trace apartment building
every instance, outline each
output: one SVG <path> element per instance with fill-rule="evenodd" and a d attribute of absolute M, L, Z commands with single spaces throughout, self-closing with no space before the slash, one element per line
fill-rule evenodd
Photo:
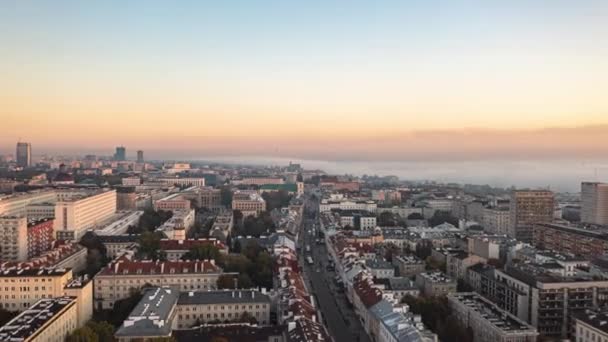
<path fill-rule="evenodd" d="M 44 219 L 28 220 L 27 225 L 27 236 L 28 254 L 28 258 L 34 258 L 52 249 L 54 238 L 54 219 L 42 218 Z"/>
<path fill-rule="evenodd" d="M 30 204 L 26 207 L 26 215 L 30 219 L 43 219 L 54 218 L 55 212 L 55 202 L 43 202 Z"/>
<path fill-rule="evenodd" d="M 245 177 L 239 182 L 237 183 L 248 185 L 258 185 L 258 186 L 270 184 L 284 184 L 284 180 L 282 178 L 276 177 Z"/>
<path fill-rule="evenodd" d="M 418 258 L 414 255 L 402 255 L 398 256 L 393 256 L 392 264 L 397 268 L 400 277 L 409 277 L 420 273 L 425 272 L 426 263 L 422 260 Z"/>
<path fill-rule="evenodd" d="M 78 313 L 77 298 L 69 296 L 62 296 L 57 298 L 53 298 L 41 299 L 0 328 L 0 341 L 41 342 L 63 342 L 69 334 L 80 326 L 78 323 Z"/>
<path fill-rule="evenodd" d="M 0 270 L 0 304 L 6 311 L 24 311 L 40 299 L 45 299 L 59 297 L 64 294 L 64 288 L 73 277 L 71 269 L 25 268 L 20 268 L 15 267 L 7 269 Z"/>
<path fill-rule="evenodd" d="M 588 310 L 573 314 L 574 324 L 573 338 L 575 342 L 608 342 L 608 314 L 606 311 L 592 310 Z"/>
<path fill-rule="evenodd" d="M 466 252 L 455 252 L 453 253 L 448 253 L 446 256 L 446 271 L 447 275 L 458 280 L 465 280 L 467 273 L 467 269 L 472 266 L 479 263 L 484 263 L 488 261 L 484 258 L 474 254 L 470 254 Z"/>
<path fill-rule="evenodd" d="M 199 203 L 201 207 L 210 209 L 211 210 L 218 210 L 221 206 L 221 190 L 207 187 L 200 190 L 199 193 Z"/>
<path fill-rule="evenodd" d="M 28 205 L 39 203 L 54 202 L 58 199 L 57 198 L 55 191 L 49 190 L 42 190 L 31 192 L 0 196 L 0 216 L 22 216 L 26 214 Z"/>
<path fill-rule="evenodd" d="M 137 210 L 137 202 L 138 196 L 135 186 L 122 186 L 116 187 L 117 195 L 117 210 Z"/>
<path fill-rule="evenodd" d="M 448 304 L 452 311 L 453 315 L 459 322 L 462 327 L 472 329 L 475 342 L 535 342 L 539 333 L 535 328 L 507 312 L 501 309 L 493 303 L 475 292 L 458 293 L 448 294 Z"/>
<path fill-rule="evenodd" d="M 342 228 L 348 226 L 358 230 L 373 230 L 377 225 L 377 220 L 375 215 L 369 212 L 364 211 L 360 210 L 334 210 L 340 217 L 340 224 Z"/>
<path fill-rule="evenodd" d="M 602 225 L 608 225 L 608 183 L 588 182 L 583 182 L 581 185 L 581 222 Z"/>
<path fill-rule="evenodd" d="M 156 286 L 177 286 L 181 291 L 211 290 L 217 288 L 217 280 L 222 273 L 222 269 L 216 265 L 214 260 L 190 261 L 172 261 L 160 262 L 131 260 L 125 256 L 113 261 L 99 272 L 94 278 L 94 299 L 97 307 L 104 309 L 111 309 L 115 301 L 129 297 L 132 291 L 141 289 L 145 284 Z"/>
<path fill-rule="evenodd" d="M 187 210 L 177 210 L 173 212 L 173 216 L 168 220 L 160 227 L 159 226 L 158 231 L 162 231 L 169 239 L 178 240 L 185 240 L 188 232 L 193 226 L 195 221 L 195 209 L 189 209 Z"/>
<path fill-rule="evenodd" d="M 261 325 L 266 325 L 270 324 L 271 301 L 270 297 L 263 292 L 252 290 L 223 290 L 221 291 L 198 291 L 182 292 L 179 297 L 176 308 L 177 314 L 177 328 L 188 328 L 197 324 L 203 324 L 213 322 L 239 322 L 245 314 L 253 318 Z"/>
<path fill-rule="evenodd" d="M 176 178 L 168 177 L 166 178 L 154 178 L 150 179 L 145 182 L 146 184 L 150 183 L 154 183 L 169 186 L 175 186 L 173 185 L 182 186 L 188 186 L 205 187 L 205 178 L 199 177 L 188 177 Z"/>
<path fill-rule="evenodd" d="M 441 272 L 427 272 L 416 275 L 416 284 L 420 289 L 422 293 L 426 296 L 439 296 L 446 295 L 450 293 L 456 292 L 457 288 L 457 284 L 456 280 L 452 278 Z"/>
<path fill-rule="evenodd" d="M 234 219 L 232 210 L 223 209 L 217 214 L 210 230 L 210 237 L 216 238 L 222 241 L 222 242 L 226 242 L 227 238 L 232 234 L 232 230 L 234 225 Z"/>
<path fill-rule="evenodd" d="M 576 272 L 572 275 L 564 275 L 560 270 L 560 266 L 555 263 L 539 264 L 524 263 L 507 266 L 505 270 L 494 270 L 494 279 L 490 279 L 489 287 L 494 289 L 495 295 L 493 299 L 500 308 L 505 310 L 536 327 L 539 333 L 547 336 L 563 338 L 568 336 L 572 313 L 586 310 L 590 310 L 605 306 L 608 302 L 608 281 L 581 271 Z M 487 295 L 482 291 L 481 295 Z"/>
<path fill-rule="evenodd" d="M 608 229 L 600 227 L 579 228 L 579 227 L 553 223 L 538 223 L 533 226 L 534 237 L 533 244 L 542 249 L 547 249 L 562 253 L 566 253 L 583 257 L 588 259 L 592 259 L 603 254 L 608 253 Z"/>
<path fill-rule="evenodd" d="M 136 186 L 141 184 L 141 178 L 139 177 L 124 177 L 126 178 L 122 178 L 122 185 L 125 186 Z"/>
<path fill-rule="evenodd" d="M 262 212 L 266 210 L 266 203 L 264 199 L 255 191 L 237 191 L 233 194 L 232 203 L 232 209 L 242 211 L 243 217 L 252 216 L 258 216 Z"/>
<path fill-rule="evenodd" d="M 115 333 L 114 337 L 119 342 L 142 341 L 152 341 L 156 339 L 169 338 L 175 325 L 174 320 L 176 316 L 175 305 L 179 297 L 179 290 L 175 287 L 167 287 L 165 288 L 157 287 L 148 289 L 144 292 L 142 298 Z"/>
<path fill-rule="evenodd" d="M 64 240 L 79 240 L 87 230 L 96 228 L 101 225 L 115 214 L 117 206 L 116 201 L 116 191 L 105 189 L 91 192 L 80 193 L 70 193 L 64 194 L 56 204 L 55 211 L 55 219 L 54 226 L 57 238 Z"/>
<path fill-rule="evenodd" d="M 552 222 L 555 203 L 554 195 L 552 191 L 538 190 L 518 190 L 512 192 L 510 203 L 510 226 L 508 232 L 509 236 L 528 243 L 532 241 L 533 237 L 533 224 L 543 222 Z"/>
<path fill-rule="evenodd" d="M 510 213 L 508 208 L 483 208 L 482 213 L 481 223 L 485 231 L 491 233 L 504 235 L 508 234 L 510 225 Z"/>
<path fill-rule="evenodd" d="M 0 218 L 0 261 L 25 261 L 28 257 L 28 239 L 27 220 L 25 217 L 5 216 Z"/>
<path fill-rule="evenodd" d="M 161 210 L 167 211 L 186 210 L 191 210 L 191 204 L 190 200 L 186 198 L 181 194 L 173 194 L 158 200 L 154 202 L 154 208 L 156 211 Z"/>
<path fill-rule="evenodd" d="M 118 235 L 99 235 L 98 237 L 101 242 L 106 248 L 106 254 L 108 258 L 112 259 L 128 250 L 135 250 L 139 246 L 138 239 L 139 235 L 129 234 L 122 234 Z"/>
<path fill-rule="evenodd" d="M 382 279 L 391 278 L 395 276 L 395 269 L 393 265 L 389 262 L 382 259 L 376 258 L 374 259 L 369 259 L 365 260 L 365 265 L 366 267 L 374 278 Z"/>
<path fill-rule="evenodd" d="M 322 199 L 319 205 L 319 212 L 328 212 L 335 209 L 344 210 L 361 210 L 373 213 L 375 213 L 377 209 L 377 203 L 374 201 L 357 201 L 345 199 L 335 199 L 337 200 L 329 199 Z"/>

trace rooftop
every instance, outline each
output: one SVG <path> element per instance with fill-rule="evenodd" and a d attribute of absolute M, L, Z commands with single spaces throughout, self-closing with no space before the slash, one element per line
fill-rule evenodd
<path fill-rule="evenodd" d="M 516 333 L 526 332 L 533 333 L 537 333 L 535 328 L 495 305 L 495 304 L 474 292 L 465 292 L 463 293 L 455 293 L 447 295 L 449 299 L 457 301 L 478 313 L 489 323 L 505 332 Z"/>
<path fill-rule="evenodd" d="M 190 329 L 178 330 L 173 330 L 173 337 L 179 342 L 211 342 L 219 339 L 226 342 L 247 342 L 270 341 L 272 336 L 281 336 L 286 329 L 286 326 L 254 326 L 247 324 L 219 324 L 213 325 L 202 326 Z"/>
<path fill-rule="evenodd" d="M 600 311 L 586 310 L 581 312 L 573 313 L 573 317 L 578 320 L 584 322 L 584 323 L 604 332 L 608 334 L 608 311 Z"/>
<path fill-rule="evenodd" d="M 27 267 L 23 268 L 17 267 L 11 267 L 4 269 L 0 270 L 0 277 L 37 277 L 60 276 L 64 275 L 69 272 L 72 270 L 68 268 L 57 268 L 59 269 L 51 268 L 31 268 Z"/>
<path fill-rule="evenodd" d="M 9 322 L 0 328 L 0 341 L 14 342 L 15 341 L 22 341 L 31 336 L 48 322 L 59 316 L 60 313 L 66 310 L 70 307 L 76 304 L 76 297 L 70 297 L 66 296 L 49 299 L 41 299 L 31 307 L 14 318 Z"/>
<path fill-rule="evenodd" d="M 441 272 L 427 272 L 425 273 L 421 273 L 418 275 L 427 279 L 434 283 L 453 283 L 456 281 L 447 275 Z"/>
<path fill-rule="evenodd" d="M 263 303 L 261 302 L 270 303 L 270 297 L 261 292 L 253 290 L 226 290 L 224 291 L 207 291 L 183 292 L 179 295 L 178 304 L 181 305 L 208 304 L 239 303 Z"/>
<path fill-rule="evenodd" d="M 179 296 L 179 290 L 175 287 L 151 288 L 145 291 L 142 298 L 114 335 L 118 337 L 154 337 L 169 336 L 171 331 L 174 308 Z"/>
<path fill-rule="evenodd" d="M 215 260 L 209 260 L 168 261 L 160 262 L 162 261 L 138 260 L 129 260 L 126 256 L 113 261 L 106 267 L 99 272 L 97 276 L 118 275 L 135 275 L 166 274 L 182 274 L 193 273 L 197 274 L 222 273 L 221 267 L 215 265 Z"/>

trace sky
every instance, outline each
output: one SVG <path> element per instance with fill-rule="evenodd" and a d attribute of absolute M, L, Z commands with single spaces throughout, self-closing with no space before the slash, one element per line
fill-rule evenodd
<path fill-rule="evenodd" d="M 139 148 L 156 157 L 265 156 L 333 161 L 461 161 L 494 159 L 605 158 L 608 145 L 608 1 L 521 0 L 505 1 L 362 1 L 356 0 L 260 1 L 61 1 L 1 0 L 0 6 L 0 151 L 13 153 L 16 140 L 31 141 L 35 153 L 113 153 L 114 146 L 125 145 L 132 154 Z"/>

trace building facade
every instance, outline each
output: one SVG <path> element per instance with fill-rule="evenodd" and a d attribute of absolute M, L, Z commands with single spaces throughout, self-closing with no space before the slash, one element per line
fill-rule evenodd
<path fill-rule="evenodd" d="M 24 168 L 32 165 L 31 154 L 31 144 L 27 142 L 18 142 L 16 148 L 16 157 L 17 165 Z"/>
<path fill-rule="evenodd" d="M 510 214 L 508 209 L 504 208 L 484 208 L 482 212 L 482 216 L 481 223 L 485 231 L 495 234 L 502 234 L 507 235 L 509 231 L 510 223 Z"/>
<path fill-rule="evenodd" d="M 41 299 L 53 298 L 62 296 L 64 292 L 64 288 L 73 277 L 71 269 L 25 268 L 12 268 L 0 272 L 0 304 L 6 311 L 21 311 L 25 310 Z"/>
<path fill-rule="evenodd" d="M 238 191 L 233 194 L 232 205 L 232 209 L 242 211 L 243 217 L 252 216 L 258 216 L 262 212 L 266 210 L 266 203 L 264 199 L 256 192 L 242 191 Z"/>
<path fill-rule="evenodd" d="M 54 226 L 57 238 L 65 240 L 79 240 L 88 229 L 93 229 L 102 224 L 116 213 L 117 201 L 116 191 L 107 189 L 91 193 L 70 195 L 65 197 L 58 202 L 55 208 L 55 222 Z"/>
<path fill-rule="evenodd" d="M 42 299 L 14 318 L 0 329 L 0 341 L 39 342 L 63 342 L 69 334 L 80 326 L 78 323 L 78 313 L 77 298 L 69 296 L 61 296 L 63 297 Z"/>
<path fill-rule="evenodd" d="M 239 322 L 246 316 L 254 319 L 259 325 L 266 325 L 270 324 L 271 301 L 269 296 L 262 292 L 251 290 L 224 290 L 220 291 L 198 291 L 182 292 L 177 303 L 177 328 L 187 328 L 197 325 L 215 322 Z"/>
<path fill-rule="evenodd" d="M 584 257 L 590 259 L 603 254 L 608 253 L 608 230 L 601 229 L 597 230 L 585 229 L 553 223 L 539 223 L 534 225 L 534 235 L 533 244 L 540 248 L 553 250 L 560 253 L 566 253 Z"/>
<path fill-rule="evenodd" d="M 36 257 L 52 249 L 54 238 L 54 219 L 41 219 L 39 220 L 29 220 L 27 226 L 27 236 L 28 254 L 28 258 Z"/>
<path fill-rule="evenodd" d="M 448 294 L 448 304 L 452 311 L 453 315 L 459 322 L 462 327 L 472 329 L 475 342 L 535 342 L 539 334 L 535 328 L 507 312 L 501 309 L 493 303 L 474 292 Z"/>
<path fill-rule="evenodd" d="M 155 262 L 149 261 L 129 260 L 123 257 L 113 261 L 94 277 L 94 298 L 96 307 L 104 309 L 111 309 L 116 301 L 129 297 L 132 291 L 137 291 L 146 285 L 161 286 L 176 286 L 182 291 L 212 290 L 217 288 L 217 280 L 222 273 L 222 269 L 216 265 L 213 260 L 193 261 Z"/>
<path fill-rule="evenodd" d="M 28 235 L 27 220 L 25 217 L 5 216 L 0 218 L 0 261 L 25 261 L 28 257 Z"/>
<path fill-rule="evenodd" d="M 588 182 L 583 182 L 581 186 L 581 222 L 602 225 L 608 225 L 608 183 Z"/>
<path fill-rule="evenodd" d="M 510 204 L 510 228 L 508 232 L 509 236 L 525 242 L 531 242 L 533 238 L 533 224 L 541 222 L 552 222 L 555 203 L 553 192 L 541 190 L 518 190 L 512 192 Z"/>

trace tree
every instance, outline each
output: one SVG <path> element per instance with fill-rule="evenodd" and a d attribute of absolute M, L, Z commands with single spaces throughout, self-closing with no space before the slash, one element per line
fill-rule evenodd
<path fill-rule="evenodd" d="M 145 258 L 156 260 L 165 260 L 166 256 L 164 251 L 160 250 L 160 241 L 163 235 L 162 233 L 158 232 L 144 232 L 139 236 L 138 240 L 139 244 L 138 253 Z"/>
<path fill-rule="evenodd" d="M 429 270 L 441 270 L 439 271 L 445 272 L 446 270 L 446 264 L 442 262 L 439 262 L 434 259 L 430 256 L 429 256 L 425 259 L 426 265 L 426 269 Z"/>
<path fill-rule="evenodd" d="M 397 215 L 394 214 L 390 212 L 384 211 L 386 212 L 383 212 L 378 215 L 377 222 L 378 226 L 397 226 L 398 224 L 398 220 Z"/>
<path fill-rule="evenodd" d="M 241 244 L 239 240 L 237 239 L 235 239 L 235 241 L 233 245 L 232 252 L 235 253 L 240 253 L 241 251 Z"/>
<path fill-rule="evenodd" d="M 107 257 L 104 255 L 102 255 L 100 251 L 96 249 L 90 249 L 87 253 L 86 262 L 86 266 L 85 271 L 88 276 L 92 278 L 96 274 L 108 263 Z"/>
<path fill-rule="evenodd" d="M 233 275 L 227 274 L 223 274 L 218 277 L 217 284 L 218 289 L 234 289 L 235 287 L 235 280 L 239 279 Z"/>
<path fill-rule="evenodd" d="M 407 216 L 407 219 L 410 220 L 423 220 L 424 218 L 421 213 L 415 212 Z"/>
<path fill-rule="evenodd" d="M 424 260 L 432 254 L 433 246 L 431 241 L 427 240 L 421 240 L 420 242 L 416 244 L 416 248 L 415 253 L 417 257 Z"/>
<path fill-rule="evenodd" d="M 236 320 L 240 323 L 245 323 L 256 324 L 258 323 L 256 318 L 248 312 L 246 311 L 241 314 L 241 316 Z"/>
<path fill-rule="evenodd" d="M 118 300 L 115 302 L 112 310 L 105 310 L 95 311 L 94 320 L 99 321 L 105 321 L 114 327 L 120 327 L 121 325 L 135 307 L 142 299 L 142 295 L 138 289 L 132 288 L 130 290 L 130 296 L 126 298 Z M 98 331 L 105 331 L 105 329 L 102 325 L 102 327 L 97 327 L 101 330 Z"/>
<path fill-rule="evenodd" d="M 232 201 L 232 191 L 229 186 L 224 186 L 220 188 L 220 192 L 221 204 L 226 207 L 231 207 Z"/>
<path fill-rule="evenodd" d="M 148 231 L 153 231 L 160 226 L 165 222 L 170 219 L 174 214 L 170 211 L 165 211 L 161 210 L 155 211 L 150 209 L 146 209 L 139 219 L 138 225 L 128 229 L 128 234 L 139 234 Z"/>
<path fill-rule="evenodd" d="M 412 312 L 421 315 L 423 323 L 433 331 L 437 333 L 440 341 L 457 342 L 473 342 L 473 336 L 470 329 L 460 326 L 457 319 L 452 314 L 445 296 L 439 297 L 415 297 L 408 295 L 402 299 L 402 302 L 408 304 Z"/>
<path fill-rule="evenodd" d="M 270 212 L 271 211 L 276 208 L 280 208 L 288 206 L 293 196 L 286 191 L 281 189 L 281 190 L 269 192 L 263 192 L 262 196 L 266 202 L 266 211 Z"/>
<path fill-rule="evenodd" d="M 269 213 L 267 212 L 262 212 L 256 217 L 252 215 L 246 217 L 243 222 L 243 228 L 240 233 L 240 235 L 247 236 L 253 236 L 258 237 L 261 235 L 266 235 L 275 231 L 275 225 Z"/>
<path fill-rule="evenodd" d="M 221 263 L 220 260 L 222 256 L 219 250 L 216 246 L 206 244 L 206 245 L 197 246 L 190 249 L 182 258 L 184 260 L 202 260 L 207 259 L 212 260 L 210 259 L 216 260 L 217 263 Z"/>
<path fill-rule="evenodd" d="M 97 321 L 91 320 L 86 324 L 97 336 L 100 342 L 113 342 L 115 341 L 114 337 L 114 333 L 115 329 L 111 324 L 106 321 Z"/>
<path fill-rule="evenodd" d="M 95 333 L 89 326 L 86 325 L 82 327 L 75 330 L 66 336 L 65 342 L 99 342 L 99 337 Z"/>
<path fill-rule="evenodd" d="M 450 212 L 438 210 L 436 211 L 435 211 L 433 215 L 428 221 L 429 225 L 433 227 L 440 225 L 447 222 L 455 226 L 459 225 L 458 219 L 451 215 Z"/>
<path fill-rule="evenodd" d="M 2 308 L 0 308 L 0 326 L 2 326 L 9 322 L 11 320 L 18 315 L 18 312 L 8 311 Z"/>

